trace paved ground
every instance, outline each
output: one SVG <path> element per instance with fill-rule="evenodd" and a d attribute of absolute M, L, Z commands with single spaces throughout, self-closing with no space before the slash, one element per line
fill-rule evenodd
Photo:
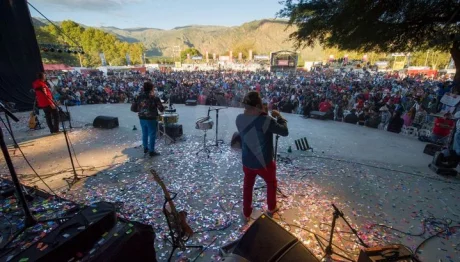
<path fill-rule="evenodd" d="M 432 173 L 427 167 L 432 158 L 422 153 L 425 144 L 413 138 L 364 127 L 330 121 L 304 119 L 297 115 L 285 115 L 290 129 L 290 137 L 280 138 L 279 152 L 291 159 L 293 164 L 278 162 L 278 175 L 281 192 L 278 197 L 283 204 L 282 211 L 275 217 L 280 224 L 300 238 L 307 247 L 321 258 L 322 252 L 313 234 L 327 236 L 332 215 L 331 203 L 336 203 L 368 244 L 402 243 L 414 249 L 425 239 L 436 232 L 447 231 L 419 248 L 418 254 L 423 261 L 460 261 L 458 235 L 453 227 L 460 219 L 457 193 L 460 188 L 460 180 L 456 178 L 443 178 Z M 133 131 L 133 126 L 139 127 L 137 116 L 129 111 L 129 104 L 113 105 L 90 105 L 70 108 L 76 127 L 68 134 L 77 157 L 76 166 L 79 175 L 97 175 L 80 181 L 68 191 L 64 178 L 71 176 L 68 154 L 63 134 L 47 135 L 47 130 L 26 131 L 27 114 L 20 113 L 21 122 L 14 125 L 17 140 L 24 142 L 23 151 L 44 180 L 60 194 L 70 199 L 87 203 L 103 199 L 123 203 L 122 216 L 154 225 L 158 237 L 157 244 L 158 258 L 164 260 L 170 248 L 160 240 L 165 231 L 165 223 L 161 213 L 162 192 L 148 173 L 148 168 L 155 168 L 163 177 L 170 190 L 178 192 L 177 206 L 188 211 L 190 224 L 198 232 L 192 241 L 211 246 L 198 259 L 202 261 L 218 260 L 218 247 L 240 236 L 246 228 L 240 221 L 242 175 L 239 152 L 229 149 L 229 141 L 236 128 L 233 122 L 242 109 L 231 108 L 221 110 L 219 118 L 219 137 L 226 141 L 221 154 L 215 147 L 209 159 L 202 154 L 197 157 L 194 153 L 201 148 L 202 132 L 194 129 L 196 119 L 207 115 L 208 107 L 200 106 L 194 107 L 176 106 L 185 135 L 183 141 L 167 147 L 162 140 L 158 146 L 161 156 L 153 159 L 145 158 L 140 147 L 141 130 Z M 18 151 L 10 149 L 15 165 L 22 181 L 46 189 L 19 155 Z M 346 251 L 347 255 L 356 258 L 360 248 L 340 222 L 335 244 Z M 98 115 L 118 116 L 120 128 L 109 130 L 95 129 L 87 125 Z M 308 153 L 295 151 L 294 140 L 306 136 L 316 152 Z M 264 208 L 264 189 L 256 189 L 254 220 Z M 412 236 L 373 225 L 378 223 L 389 226 L 421 236 Z M 188 251 L 175 257 L 185 256 L 194 259 L 199 253 L 195 251 Z M 207 135 L 211 144 L 215 137 L 215 128 Z M 7 172 L 2 159 L 0 171 Z M 290 145 L 294 153 L 286 153 Z M 258 181 L 256 187 L 263 185 L 263 181 Z M 215 122 L 215 112 L 210 113 Z"/>

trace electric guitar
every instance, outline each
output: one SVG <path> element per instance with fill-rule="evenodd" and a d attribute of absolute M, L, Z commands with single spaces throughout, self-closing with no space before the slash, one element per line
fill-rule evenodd
<path fill-rule="evenodd" d="M 37 117 L 33 111 L 30 114 L 30 116 L 28 125 L 30 129 L 36 129 L 37 127 Z"/>
<path fill-rule="evenodd" d="M 151 169 L 150 171 L 153 176 L 155 181 L 157 182 L 164 192 L 165 198 L 169 205 L 169 211 L 165 203 L 163 210 L 165 214 L 168 223 L 170 227 L 170 229 L 174 231 L 173 241 L 181 250 L 185 250 L 185 242 L 193 235 L 193 231 L 186 221 L 187 212 L 183 211 L 178 212 L 173 202 L 169 192 L 166 187 L 164 183 L 155 170 Z"/>

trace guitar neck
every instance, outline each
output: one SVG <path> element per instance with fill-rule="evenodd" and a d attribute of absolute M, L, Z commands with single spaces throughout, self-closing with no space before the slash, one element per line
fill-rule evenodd
<path fill-rule="evenodd" d="M 171 213 L 173 213 L 177 214 L 177 211 L 175 206 L 170 195 L 170 194 L 161 178 L 157 175 L 155 171 L 151 170 L 151 172 L 153 175 L 157 183 L 159 184 L 163 191 L 165 198 L 168 202 L 171 209 Z"/>

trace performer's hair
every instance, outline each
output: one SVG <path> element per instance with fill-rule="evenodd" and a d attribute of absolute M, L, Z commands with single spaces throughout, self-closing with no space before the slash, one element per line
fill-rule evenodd
<path fill-rule="evenodd" d="M 152 82 L 148 81 L 144 83 L 143 88 L 144 92 L 146 93 L 150 93 L 152 91 L 153 87 L 154 87 Z"/>
<path fill-rule="evenodd" d="M 37 73 L 37 78 L 39 79 L 43 79 L 45 74 L 43 73 L 45 72 L 41 72 Z"/>
<path fill-rule="evenodd" d="M 254 91 L 249 91 L 245 96 L 243 100 L 243 103 L 245 107 L 245 109 L 249 109 L 254 108 L 262 109 L 262 101 L 260 97 L 258 92 Z"/>

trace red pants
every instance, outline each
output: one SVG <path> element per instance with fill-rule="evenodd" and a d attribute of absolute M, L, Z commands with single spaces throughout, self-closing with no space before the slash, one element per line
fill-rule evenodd
<path fill-rule="evenodd" d="M 272 210 L 276 208 L 276 191 L 277 187 L 276 172 L 276 164 L 274 160 L 264 168 L 260 169 L 251 169 L 243 166 L 244 175 L 243 196 L 243 212 L 246 217 L 250 216 L 252 212 L 252 204 L 253 190 L 255 182 L 257 175 L 261 176 L 265 180 L 267 187 L 267 201 L 268 209 Z"/>

